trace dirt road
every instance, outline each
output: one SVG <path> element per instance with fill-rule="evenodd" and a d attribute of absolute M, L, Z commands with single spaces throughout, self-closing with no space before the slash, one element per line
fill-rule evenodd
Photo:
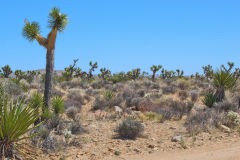
<path fill-rule="evenodd" d="M 128 157 L 128 160 L 240 160 L 240 142 L 234 142 L 236 143 L 228 144 L 223 144 L 212 146 L 205 146 L 197 148 L 184 150 L 185 151 L 171 152 L 156 152 L 152 154 L 148 155 L 141 156 L 139 155 L 131 157 Z"/>

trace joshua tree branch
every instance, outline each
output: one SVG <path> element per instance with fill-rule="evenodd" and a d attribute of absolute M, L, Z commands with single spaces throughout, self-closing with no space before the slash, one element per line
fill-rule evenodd
<path fill-rule="evenodd" d="M 40 45 L 46 48 L 47 48 L 47 39 L 38 34 L 37 33 L 36 39 Z"/>

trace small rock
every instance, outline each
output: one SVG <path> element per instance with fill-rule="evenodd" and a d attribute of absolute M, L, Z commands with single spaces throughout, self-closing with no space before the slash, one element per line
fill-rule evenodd
<path fill-rule="evenodd" d="M 147 147 L 152 149 L 155 148 L 155 145 L 153 145 L 151 144 Z"/>
<path fill-rule="evenodd" d="M 139 148 L 135 148 L 134 151 L 136 152 L 140 152 L 140 149 Z"/>
<path fill-rule="evenodd" d="M 228 127 L 224 125 L 220 125 L 220 129 L 226 133 L 230 133 L 231 131 L 232 130 Z"/>
<path fill-rule="evenodd" d="M 182 136 L 175 136 L 173 137 L 172 137 L 171 141 L 174 142 L 183 142 L 184 140 Z"/>
<path fill-rule="evenodd" d="M 114 154 L 118 156 L 122 153 L 119 151 L 115 151 Z"/>
<path fill-rule="evenodd" d="M 118 106 L 114 106 L 114 111 L 119 114 L 122 114 L 123 112 L 122 108 L 121 108 Z"/>

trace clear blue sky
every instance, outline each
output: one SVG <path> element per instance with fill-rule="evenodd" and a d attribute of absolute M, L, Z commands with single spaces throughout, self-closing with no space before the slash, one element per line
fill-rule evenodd
<path fill-rule="evenodd" d="M 114 72 L 125 71 L 139 67 L 147 72 L 152 64 L 160 64 L 169 69 L 174 69 L 179 68 L 184 70 L 187 75 L 201 70 L 202 65 L 212 64 L 216 68 L 220 65 L 228 61 L 232 61 L 236 63 L 237 67 L 240 67 L 240 0 L 232 0 L 84 0 L 43 0 L 39 1 L 31 0 L 0 0 L 0 16 L 1 20 L 0 39 L 0 66 L 8 64 L 14 69 L 20 69 L 25 70 L 45 68 L 45 59 L 46 51 L 36 41 L 32 43 L 28 42 L 22 35 L 22 28 L 24 24 L 24 19 L 27 18 L 31 21 L 36 21 L 40 23 L 41 27 L 42 35 L 46 36 L 50 30 L 47 26 L 48 13 L 53 6 L 59 7 L 63 13 L 68 14 L 70 22 L 67 28 L 63 34 L 59 34 L 57 38 L 55 56 L 55 69 L 62 69 L 72 63 L 73 59 L 79 58 L 79 65 L 82 69 L 87 70 L 89 61 L 97 61 L 100 67 L 106 67 L 110 69 Z"/>

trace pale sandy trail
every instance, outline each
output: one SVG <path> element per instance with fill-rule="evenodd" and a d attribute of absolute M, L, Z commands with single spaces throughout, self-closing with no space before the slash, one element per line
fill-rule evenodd
<path fill-rule="evenodd" d="M 148 155 L 139 155 L 131 157 L 131 156 L 126 159 L 131 160 L 240 160 L 240 142 L 234 142 L 236 143 L 228 144 L 217 144 L 214 146 L 205 146 L 192 149 L 186 149 L 188 150 L 173 152 L 175 151 L 169 152 L 156 152 L 152 154 Z"/>

